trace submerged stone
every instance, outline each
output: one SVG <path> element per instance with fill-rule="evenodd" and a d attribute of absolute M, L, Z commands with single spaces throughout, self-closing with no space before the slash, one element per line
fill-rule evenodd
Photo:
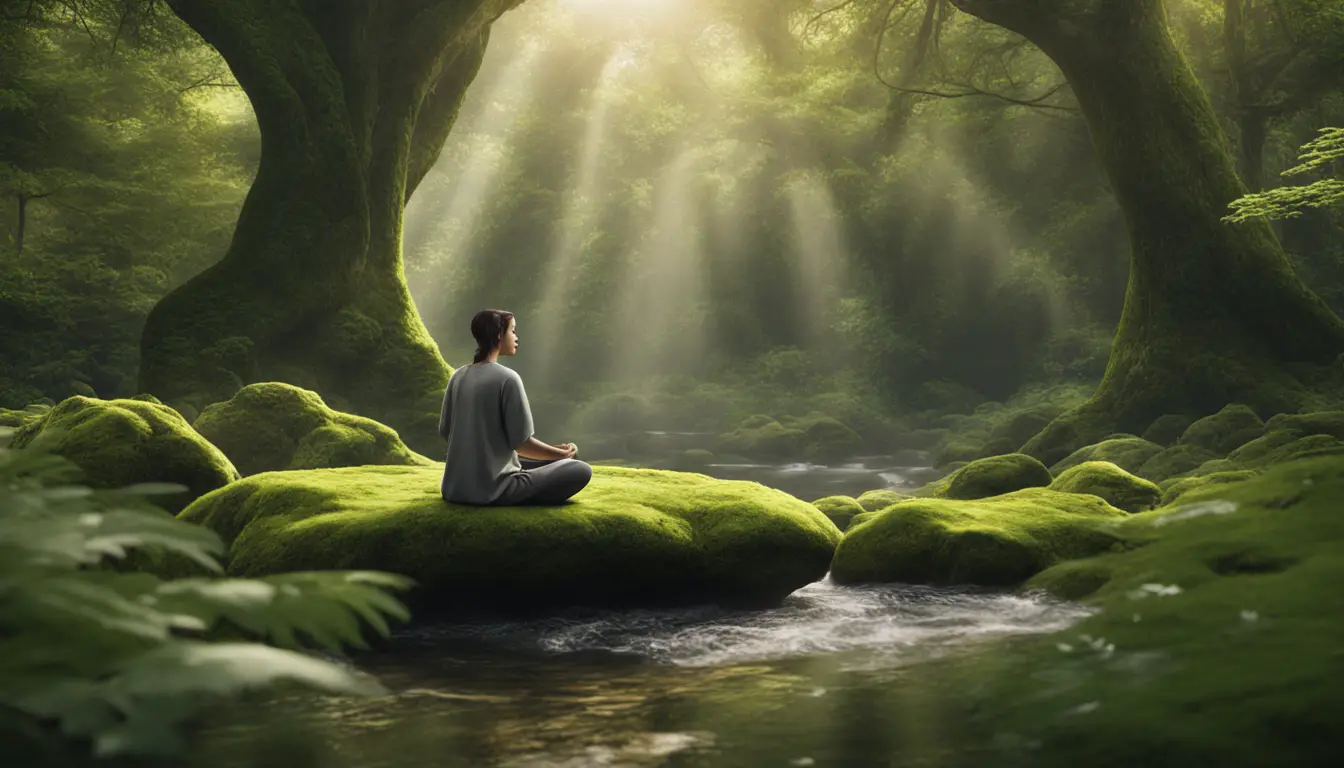
<path fill-rule="evenodd" d="M 176 410 L 161 404 L 127 399 L 107 401 L 75 395 L 19 428 L 10 447 L 45 451 L 67 458 L 83 471 L 83 482 L 93 488 L 110 489 L 142 483 L 178 483 L 189 489 L 181 494 L 157 495 L 150 498 L 168 511 L 177 512 L 193 499 L 238 479 L 238 472 L 222 452 L 196 432 Z"/>
<path fill-rule="evenodd" d="M 1127 472 L 1113 463 L 1104 461 L 1091 461 L 1072 467 L 1061 474 L 1050 484 L 1049 489 L 1070 493 L 1090 494 L 1100 497 L 1116 508 L 1132 513 L 1150 509 L 1159 503 L 1162 491 L 1156 484 Z"/>
<path fill-rule="evenodd" d="M 230 575 L 247 577 L 292 571 L 338 569 L 379 570 L 407 575 L 419 583 L 414 603 L 439 610 L 483 609 L 504 612 L 557 609 L 570 606 L 652 606 L 713 602 L 729 605 L 775 605 L 793 591 L 824 576 L 841 533 L 815 506 L 752 482 L 715 480 L 702 475 L 647 469 L 596 467 L 592 483 L 568 504 L 549 507 L 477 507 L 445 503 L 438 494 L 442 465 L 426 466 L 377 466 L 268 473 L 250 477 L 196 501 L 180 517 L 213 529 L 231 546 L 225 567 Z"/>
<path fill-rule="evenodd" d="M 317 393 L 284 383 L 270 382 L 249 385 L 238 391 L 230 400 L 208 406 L 195 422 L 195 429 L 227 454 L 244 476 L 271 471 L 370 465 L 430 465 L 432 461 L 408 449 L 394 430 L 373 420 L 331 409 Z"/>
<path fill-rule="evenodd" d="M 1031 488 L 991 498 L 975 500 L 913 499 L 855 519 L 837 549 L 830 573 L 837 583 L 893 582 L 945 585 L 1015 586 L 1058 561 L 1103 552 L 1119 540 L 1107 527 L 1127 514 L 1094 496 Z"/>

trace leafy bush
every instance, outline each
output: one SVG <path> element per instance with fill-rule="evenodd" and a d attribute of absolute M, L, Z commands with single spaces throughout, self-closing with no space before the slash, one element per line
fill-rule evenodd
<path fill-rule="evenodd" d="M 19 751 L 72 742 L 90 746 L 94 755 L 179 755 L 185 751 L 185 730 L 205 707 L 224 698 L 285 684 L 332 694 L 378 694 L 377 683 L 339 665 L 299 652 L 306 645 L 330 651 L 365 646 L 364 625 L 388 635 L 387 618 L 408 619 L 406 608 L 386 591 L 408 588 L 408 579 L 372 572 L 291 573 L 264 579 L 188 578 L 167 581 L 148 573 L 114 571 L 108 567 L 136 550 L 149 550 L 168 558 L 182 558 L 216 574 L 224 545 L 212 531 L 174 519 L 146 502 L 145 495 L 181 492 L 181 485 L 149 484 L 102 492 L 68 483 L 78 470 L 63 458 L 35 452 L 0 449 L 0 732 L 17 731 Z M 6 733 L 7 754 L 17 741 Z"/>

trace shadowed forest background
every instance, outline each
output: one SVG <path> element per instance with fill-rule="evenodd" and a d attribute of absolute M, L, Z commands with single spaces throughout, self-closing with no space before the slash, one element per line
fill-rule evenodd
<path fill-rule="evenodd" d="M 805 4 L 607 4 L 537 0 L 502 17 L 441 157 L 409 202 L 404 235 L 405 273 L 426 325 L 452 366 L 470 357 L 470 314 L 489 305 L 518 313 L 522 352 L 512 363 L 525 376 L 543 435 L 580 437 L 642 429 L 725 429 L 751 413 L 830 415 L 869 437 L 895 441 L 933 416 L 1028 396 L 1068 407 L 1084 399 L 1102 375 L 1124 298 L 1129 255 L 1125 226 L 1068 87 L 1051 62 L 1015 35 L 939 4 L 846 3 L 828 14 L 807 13 Z M 135 395 L 140 330 L 154 301 L 222 256 L 260 155 L 259 137 L 247 102 L 217 54 L 163 8 L 100 17 L 56 3 L 40 21 L 5 24 L 2 171 L 10 212 L 2 280 L 0 407 L 83 394 Z M 1318 128 L 1341 122 L 1339 9 L 1329 2 L 1249 2 L 1239 29 L 1226 23 L 1223 2 L 1168 2 L 1171 28 L 1210 96 L 1251 182 L 1274 186 Z M 1344 248 L 1338 207 L 1314 210 L 1277 226 L 1298 274 L 1337 311 L 1344 307 Z"/>
<path fill-rule="evenodd" d="M 31 765 L 347 766 L 552 765 L 1326 766 L 1337 762 L 1344 602 L 1344 100 L 1344 0 L 42 0 L 0 0 L 0 739 Z M 483 307 L 515 312 L 520 354 L 500 359 L 525 380 L 539 440 L 576 442 L 589 484 L 563 504 L 453 504 L 441 411 L 449 375 L 472 359 L 471 317 Z"/>

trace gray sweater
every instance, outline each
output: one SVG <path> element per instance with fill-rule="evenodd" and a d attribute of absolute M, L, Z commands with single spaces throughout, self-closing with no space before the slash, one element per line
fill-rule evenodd
<path fill-rule="evenodd" d="M 516 372 L 498 363 L 463 365 L 454 372 L 446 389 L 438 432 L 448 441 L 442 497 L 449 502 L 473 504 L 491 504 L 522 480 L 518 475 L 523 471 L 515 449 L 533 435 L 534 425 L 522 379 Z"/>

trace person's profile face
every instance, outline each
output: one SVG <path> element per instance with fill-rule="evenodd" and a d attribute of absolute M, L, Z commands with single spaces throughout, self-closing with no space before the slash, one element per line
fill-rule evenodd
<path fill-rule="evenodd" d="M 499 354 L 507 356 L 512 356 L 517 353 L 518 345 L 518 339 L 516 331 L 516 318 L 510 318 L 508 327 L 502 335 L 499 350 Z"/>

